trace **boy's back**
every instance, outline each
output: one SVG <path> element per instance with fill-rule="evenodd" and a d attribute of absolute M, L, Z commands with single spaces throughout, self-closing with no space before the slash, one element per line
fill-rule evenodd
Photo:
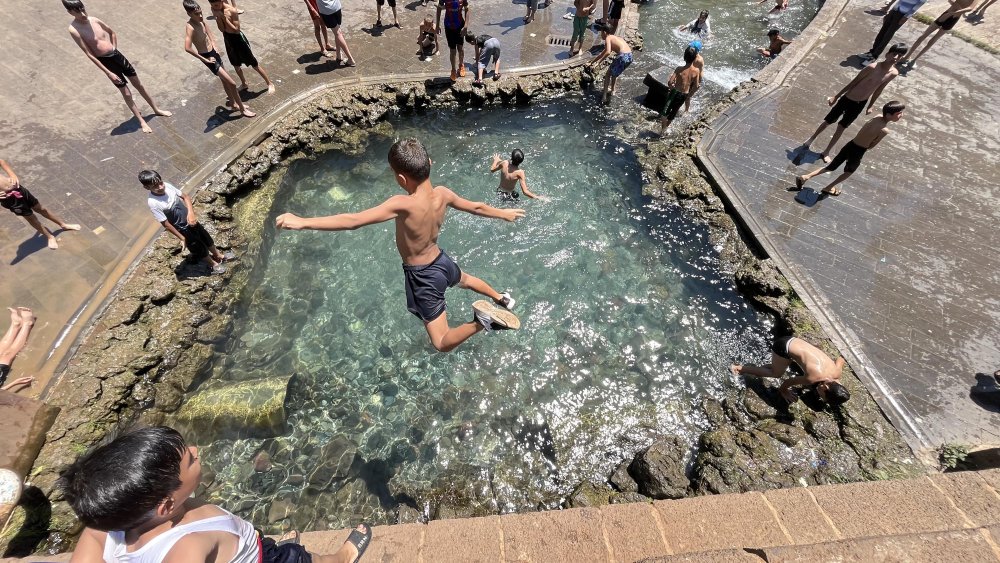
<path fill-rule="evenodd" d="M 682 93 L 686 93 L 690 92 L 691 88 L 698 85 L 700 81 L 700 70 L 692 64 L 676 68 L 673 77 L 672 85 L 675 90 Z"/>
<path fill-rule="evenodd" d="M 399 253 L 404 263 L 412 265 L 429 264 L 440 254 L 437 242 L 441 226 L 443 224 L 449 203 L 454 199 L 455 194 L 444 186 L 432 187 L 428 186 L 428 189 L 419 189 L 410 195 L 400 195 L 390 198 L 400 200 L 400 211 L 396 218 L 396 242 Z"/>
<path fill-rule="evenodd" d="M 884 136 L 888 134 L 887 122 L 883 117 L 879 116 L 871 119 L 861 128 L 853 140 L 854 143 L 864 148 L 871 148 L 880 141 Z"/>

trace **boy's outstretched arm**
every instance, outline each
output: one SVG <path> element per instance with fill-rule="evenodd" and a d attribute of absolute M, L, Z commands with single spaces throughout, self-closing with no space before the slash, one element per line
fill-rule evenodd
<path fill-rule="evenodd" d="M 521 190 L 524 195 L 530 198 L 534 199 L 540 197 L 534 193 L 529 190 L 526 181 L 526 176 L 522 170 L 519 174 L 519 181 Z"/>
<path fill-rule="evenodd" d="M 494 173 L 498 171 L 503 167 L 503 161 L 498 153 L 493 156 L 493 161 L 490 172 Z"/>
<path fill-rule="evenodd" d="M 512 222 L 519 218 L 523 217 L 526 212 L 522 209 L 498 209 L 481 202 L 473 202 L 460 197 L 449 189 L 443 188 L 437 188 L 442 190 L 446 198 L 447 204 L 451 207 L 461 211 L 476 215 L 492 218 L 497 218 Z"/>
<path fill-rule="evenodd" d="M 279 215 L 276 219 L 276 225 L 277 229 L 296 230 L 306 229 L 313 230 L 330 231 L 353 230 L 368 225 L 384 222 L 397 217 L 404 207 L 406 196 L 399 195 L 391 198 L 377 206 L 357 213 L 346 213 L 323 217 L 311 218 L 303 218 L 290 213 Z"/>

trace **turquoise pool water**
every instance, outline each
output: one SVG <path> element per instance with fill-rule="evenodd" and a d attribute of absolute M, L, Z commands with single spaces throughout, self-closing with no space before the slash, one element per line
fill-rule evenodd
<path fill-rule="evenodd" d="M 237 380 L 297 374 L 289 404 L 290 434 L 273 440 L 220 440 L 203 448 L 202 461 L 218 478 L 209 496 L 267 529 L 341 527 L 363 519 L 378 523 L 394 521 L 396 504 L 434 485 L 465 490 L 479 508 L 504 512 L 555 506 L 582 480 L 601 480 L 659 433 L 694 436 L 700 422 L 691 410 L 706 395 L 719 395 L 732 384 L 726 367 L 733 358 L 761 355 L 768 328 L 722 273 L 706 228 L 689 220 L 676 207 L 643 197 L 641 171 L 629 146 L 616 138 L 613 123 L 588 99 L 568 98 L 514 110 L 446 112 L 398 119 L 396 135 L 420 137 L 434 161 L 432 179 L 465 197 L 497 205 L 495 177 L 487 173 L 491 154 L 523 149 L 530 188 L 549 200 L 520 200 L 527 216 L 514 225 L 451 211 L 438 241 L 463 269 L 514 293 L 523 330 L 476 336 L 449 355 L 432 349 L 421 322 L 406 311 L 402 274 L 391 222 L 352 232 L 266 232 L 265 250 L 240 307 L 236 330 L 216 359 L 211 378 Z M 270 217 L 288 211 L 311 216 L 361 210 L 400 192 L 385 161 L 390 139 L 374 141 L 358 158 L 334 152 L 294 163 L 283 180 Z M 471 318 L 472 292 L 456 288 L 448 291 L 448 311 L 453 323 Z M 254 471 L 252 459 L 263 448 L 271 460 Z"/>

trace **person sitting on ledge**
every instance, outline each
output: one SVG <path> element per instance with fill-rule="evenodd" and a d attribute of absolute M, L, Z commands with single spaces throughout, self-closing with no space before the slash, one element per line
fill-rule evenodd
<path fill-rule="evenodd" d="M 796 393 L 792 391 L 793 387 L 811 386 L 825 402 L 833 406 L 839 406 L 850 399 L 850 392 L 839 382 L 845 363 L 844 358 L 839 358 L 835 361 L 823 351 L 802 339 L 790 336 L 780 336 L 775 339 L 772 348 L 772 358 L 770 364 L 758 367 L 750 364 L 733 364 L 730 369 L 734 375 L 746 375 L 760 377 L 782 378 L 793 362 L 806 374 L 783 380 L 779 388 L 780 395 L 790 404 L 798 400 Z"/>
<path fill-rule="evenodd" d="M 200 483 L 201 468 L 196 447 L 187 445 L 180 433 L 170 427 L 158 426 L 130 431 L 82 455 L 62 473 L 59 484 L 73 510 L 85 527 L 70 562 L 204 563 L 350 563 L 359 560 L 371 541 L 371 525 L 363 524 L 352 530 L 346 542 L 332 555 L 314 555 L 298 544 L 298 532 L 292 532 L 279 542 L 263 536 L 248 522 L 219 507 L 190 497 Z"/>

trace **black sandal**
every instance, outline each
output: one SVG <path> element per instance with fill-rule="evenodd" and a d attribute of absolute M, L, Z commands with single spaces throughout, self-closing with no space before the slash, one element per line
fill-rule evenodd
<path fill-rule="evenodd" d="M 367 531 L 363 533 L 356 529 L 356 528 L 352 530 L 345 543 L 351 543 L 357 548 L 358 554 L 354 561 L 354 563 L 360 560 L 371 541 L 372 537 L 372 526 L 368 523 L 362 523 L 366 530 Z"/>

